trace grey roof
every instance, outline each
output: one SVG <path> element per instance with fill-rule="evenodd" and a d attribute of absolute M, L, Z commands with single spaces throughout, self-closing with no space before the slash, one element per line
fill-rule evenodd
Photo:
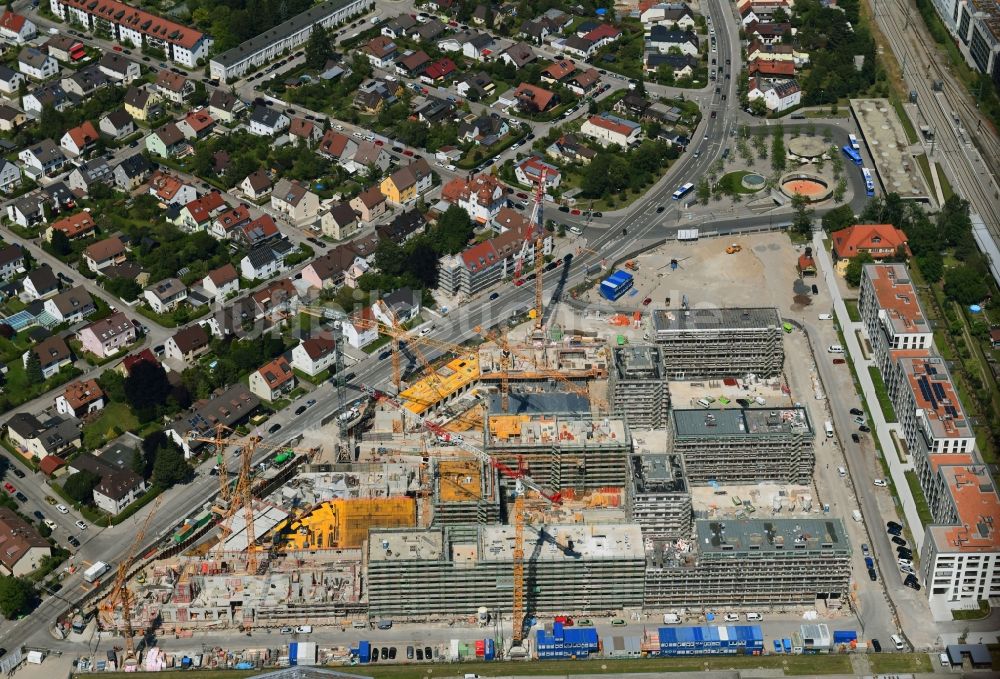
<path fill-rule="evenodd" d="M 794 551 L 834 550 L 842 552 L 849 550 L 850 545 L 842 519 L 819 519 L 793 518 L 782 519 L 699 520 L 695 522 L 698 550 L 703 553 L 765 551 Z"/>
<path fill-rule="evenodd" d="M 258 106 L 254 108 L 251 117 L 251 122 L 255 122 L 270 128 L 273 128 L 278 122 L 283 113 L 275 109 L 265 106 Z"/>
<path fill-rule="evenodd" d="M 119 130 L 130 124 L 135 124 L 130 114 L 123 108 L 119 108 L 109 113 L 105 116 L 115 129 Z"/>
<path fill-rule="evenodd" d="M 29 413 L 17 413 L 10 418 L 7 422 L 7 426 L 22 437 L 30 437 L 42 429 L 42 424 L 35 416 Z"/>
<path fill-rule="evenodd" d="M 32 96 L 43 106 L 49 105 L 56 106 L 68 99 L 75 101 L 79 98 L 71 93 L 67 93 L 59 82 L 51 82 L 40 85 L 29 93 Z"/>
<path fill-rule="evenodd" d="M 125 174 L 129 178 L 140 176 L 146 172 L 150 171 L 152 168 L 148 160 L 140 153 L 136 154 L 121 161 L 118 166 Z"/>
<path fill-rule="evenodd" d="M 651 27 L 647 40 L 651 42 L 660 42 L 674 44 L 691 43 L 697 47 L 699 43 L 697 35 L 692 31 L 672 30 L 663 25 L 655 25 Z"/>
<path fill-rule="evenodd" d="M 4 64 L 0 64 L 0 80 L 5 81 L 9 81 L 13 78 L 22 77 L 21 74 L 15 71 L 9 67 Z"/>
<path fill-rule="evenodd" d="M 221 89 L 215 89 L 212 93 L 209 102 L 210 107 L 229 112 L 232 112 L 237 106 L 239 100 L 236 96 L 225 90 Z"/>
<path fill-rule="evenodd" d="M 572 393 L 542 392 L 519 392 L 512 389 L 509 395 L 509 408 L 507 414 L 575 414 L 590 413 L 590 408 L 588 400 L 580 394 Z M 489 394 L 488 413 L 501 413 L 501 397 L 497 394 Z"/>
<path fill-rule="evenodd" d="M 231 426 L 249 416 L 260 404 L 259 399 L 249 391 L 245 385 L 237 383 L 218 395 L 206 401 L 200 401 L 182 415 L 171 427 L 175 431 L 183 437 L 193 431 L 202 435 L 210 434 L 218 423 Z M 194 449 L 201 447 L 201 442 L 192 441 L 189 446 Z"/>
<path fill-rule="evenodd" d="M 273 248 L 268 244 L 256 247 L 250 250 L 246 256 L 251 265 L 254 269 L 258 269 L 278 259 L 278 257 Z"/>
<path fill-rule="evenodd" d="M 104 158 L 96 158 L 85 163 L 77 168 L 74 173 L 79 172 L 85 183 L 89 184 L 96 181 L 100 181 L 108 178 L 112 172 L 110 167 Z"/>
<path fill-rule="evenodd" d="M 35 289 L 40 293 L 52 290 L 57 289 L 59 284 L 57 278 L 48 264 L 42 264 L 35 269 L 28 273 L 25 279 L 30 280 Z"/>
<path fill-rule="evenodd" d="M 688 311 L 680 309 L 653 310 L 653 325 L 656 333 L 691 330 L 713 330 L 733 328 L 754 329 L 776 327 L 782 325 L 777 309 L 770 307 L 760 307 L 758 308 L 726 308 L 692 309 Z"/>
<path fill-rule="evenodd" d="M 238 63 L 249 56 L 306 28 L 317 23 L 354 1 L 352 0 L 327 0 L 327 1 L 293 17 L 273 28 L 252 38 L 229 50 L 213 57 L 212 61 L 228 67 Z"/>
<path fill-rule="evenodd" d="M 8 265 L 19 260 L 23 260 L 24 256 L 24 252 L 19 244 L 10 244 L 0 249 L 0 266 Z"/>
<path fill-rule="evenodd" d="M 134 62 L 115 52 L 109 51 L 104 54 L 98 63 L 100 67 L 106 68 L 117 73 L 124 74 L 127 70 Z"/>
<path fill-rule="evenodd" d="M 90 92 L 100 87 L 107 85 L 111 82 L 110 78 L 95 65 L 91 65 L 66 78 L 73 81 L 85 92 Z"/>
<path fill-rule="evenodd" d="M 85 312 L 88 308 L 92 310 L 95 306 L 92 298 L 88 291 L 81 286 L 77 286 L 68 290 L 64 291 L 53 297 L 51 301 L 63 316 L 68 316 L 80 312 Z"/>
<path fill-rule="evenodd" d="M 676 437 L 687 437 L 718 439 L 724 437 L 765 437 L 808 433 L 812 431 L 807 412 L 804 408 L 782 407 L 766 408 L 686 409 L 673 409 L 673 426 Z"/>
<path fill-rule="evenodd" d="M 338 225 L 345 225 L 350 224 L 356 221 L 357 217 L 352 208 L 347 203 L 341 202 L 330 207 L 329 214 Z"/>
<path fill-rule="evenodd" d="M 50 57 L 45 53 L 34 47 L 24 47 L 18 55 L 18 61 L 29 65 L 36 68 L 41 68 Z"/>

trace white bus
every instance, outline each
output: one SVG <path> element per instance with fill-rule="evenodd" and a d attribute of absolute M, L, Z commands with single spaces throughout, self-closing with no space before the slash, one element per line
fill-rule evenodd
<path fill-rule="evenodd" d="M 689 182 L 679 187 L 672 195 L 672 200 L 679 200 L 685 196 L 688 193 L 694 189 L 694 184 Z"/>

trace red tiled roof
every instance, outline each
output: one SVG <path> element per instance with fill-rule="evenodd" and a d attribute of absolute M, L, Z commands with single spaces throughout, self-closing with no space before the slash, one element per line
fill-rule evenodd
<path fill-rule="evenodd" d="M 515 96 L 519 99 L 526 100 L 533 102 L 539 111 L 543 111 L 547 109 L 555 97 L 554 93 L 542 88 L 526 83 L 521 83 L 515 92 Z"/>
<path fill-rule="evenodd" d="M 442 58 L 432 64 L 425 69 L 424 74 L 431 79 L 443 78 L 453 73 L 456 69 L 455 63 L 449 58 Z"/>
<path fill-rule="evenodd" d="M 62 4 L 102 19 L 115 22 L 128 28 L 159 40 L 178 45 L 187 49 L 193 49 L 205 35 L 200 32 L 115 0 L 61 0 Z"/>
<path fill-rule="evenodd" d="M 70 406 L 74 411 L 91 403 L 99 400 L 103 398 L 104 394 L 94 379 L 83 381 L 78 381 L 68 384 L 65 389 L 63 395 Z"/>
<path fill-rule="evenodd" d="M 47 476 L 51 476 L 53 473 L 66 464 L 64 460 L 55 455 L 45 455 L 39 463 L 39 468 L 41 472 Z"/>
<path fill-rule="evenodd" d="M 213 125 L 215 121 L 207 111 L 202 110 L 200 111 L 193 111 L 187 114 L 185 118 L 186 123 L 191 127 L 193 131 L 197 134 Z"/>
<path fill-rule="evenodd" d="M 25 24 L 26 18 L 7 9 L 0 18 L 0 27 L 11 31 L 15 33 L 20 33 Z"/>
<path fill-rule="evenodd" d="M 203 196 L 190 202 L 185 206 L 190 214 L 197 224 L 201 224 L 211 219 L 211 213 L 226 205 L 220 193 L 210 192 Z"/>
<path fill-rule="evenodd" d="M 232 264 L 227 264 L 209 272 L 207 276 L 216 286 L 221 286 L 238 279 L 238 274 L 235 268 Z"/>
<path fill-rule="evenodd" d="M 554 62 L 544 69 L 542 73 L 554 80 L 559 81 L 573 73 L 576 69 L 576 66 L 572 60 L 564 59 Z"/>
<path fill-rule="evenodd" d="M 863 252 L 870 252 L 874 250 L 889 249 L 893 255 L 901 245 L 909 256 L 910 253 L 905 233 L 891 224 L 862 224 L 845 228 L 833 233 L 832 238 L 835 252 L 839 258 L 851 258 Z M 882 256 L 876 252 L 872 252 L 874 257 Z"/>
<path fill-rule="evenodd" d="M 131 374 L 133 367 L 142 362 L 148 362 L 154 365 L 159 365 L 159 363 L 152 352 L 149 348 L 145 348 L 137 353 L 126 356 L 123 360 L 122 364 L 124 369 L 127 374 Z"/>
<path fill-rule="evenodd" d="M 472 272 L 476 272 L 482 269 L 486 269 L 500 261 L 499 255 L 493 245 L 490 241 L 484 241 L 465 250 L 461 253 L 462 259 L 468 269 Z"/>
<path fill-rule="evenodd" d="M 94 230 L 96 226 L 90 214 L 86 212 L 80 212 L 52 223 L 51 228 L 55 231 L 60 231 L 66 234 L 67 237 L 71 239 Z"/>
<path fill-rule="evenodd" d="M 748 69 L 749 74 L 754 75 L 758 73 L 767 76 L 771 75 L 786 76 L 793 76 L 795 73 L 795 64 L 791 61 L 787 61 L 767 60 L 758 58 L 749 62 Z"/>
<path fill-rule="evenodd" d="M 98 140 L 99 136 L 91 121 L 86 121 L 78 126 L 67 131 L 77 148 L 83 149 L 88 144 L 94 143 Z"/>
<path fill-rule="evenodd" d="M 294 374 L 287 360 L 284 356 L 280 356 L 258 369 L 258 372 L 264 379 L 270 389 L 274 389 L 282 386 L 294 378 Z"/>
<path fill-rule="evenodd" d="M 584 39 L 594 42 L 607 38 L 615 38 L 621 35 L 621 30 L 607 23 L 603 23 L 591 31 L 584 36 Z"/>

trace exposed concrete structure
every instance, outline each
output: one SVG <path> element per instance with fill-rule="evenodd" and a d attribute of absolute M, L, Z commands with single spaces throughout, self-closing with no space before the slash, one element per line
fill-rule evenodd
<path fill-rule="evenodd" d="M 684 473 L 680 456 L 668 454 L 629 455 L 629 482 L 627 486 L 627 505 L 629 518 L 641 527 L 644 537 L 679 538 L 690 535 L 692 516 L 692 500 Z"/>
<path fill-rule="evenodd" d="M 777 309 L 769 308 L 681 309 L 657 310 L 652 313 L 653 340 L 662 348 L 665 375 L 672 379 L 689 379 L 700 377 L 746 376 L 750 372 L 765 378 L 781 372 L 784 359 L 781 322 Z"/>
<path fill-rule="evenodd" d="M 670 425 L 671 451 L 684 455 L 684 467 L 691 483 L 739 483 L 761 481 L 782 481 L 792 483 L 808 483 L 811 479 L 815 458 L 813 429 L 805 408 L 753 408 L 733 409 L 674 409 Z"/>
<path fill-rule="evenodd" d="M 499 522 L 500 516 L 499 490 L 496 471 L 492 469 L 484 469 L 483 464 L 477 460 L 444 460 L 438 461 L 431 459 L 431 476 L 433 480 L 433 522 L 436 526 L 460 524 L 494 524 Z"/>
<path fill-rule="evenodd" d="M 631 428 L 662 428 L 666 423 L 669 415 L 670 397 L 663 371 L 661 352 L 658 347 L 649 345 L 628 345 L 612 349 L 613 361 L 609 382 L 609 399 L 615 413 L 623 417 Z"/>

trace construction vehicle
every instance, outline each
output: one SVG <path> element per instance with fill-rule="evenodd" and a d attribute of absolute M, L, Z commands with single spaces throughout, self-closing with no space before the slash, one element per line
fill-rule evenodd
<path fill-rule="evenodd" d="M 114 613 L 117 608 L 121 608 L 122 625 L 125 642 L 125 654 L 123 666 L 135 668 L 137 664 L 133 635 L 134 631 L 132 623 L 132 609 L 135 603 L 134 596 L 127 586 L 128 575 L 136 560 L 138 549 L 144 538 L 150 521 L 156 513 L 163 498 L 162 493 L 156 500 L 117 567 L 115 573 L 115 578 L 108 595 L 99 605 L 99 613 L 105 626 L 111 629 L 115 628 Z M 145 634 L 145 624 L 140 631 Z"/>
<path fill-rule="evenodd" d="M 632 271 L 638 271 L 639 267 L 638 263 L 634 260 L 627 260 L 624 265 L 627 270 Z"/>
<path fill-rule="evenodd" d="M 742 246 L 738 244 L 734 243 L 725 249 L 726 254 L 734 254 L 738 253 L 742 251 Z"/>

